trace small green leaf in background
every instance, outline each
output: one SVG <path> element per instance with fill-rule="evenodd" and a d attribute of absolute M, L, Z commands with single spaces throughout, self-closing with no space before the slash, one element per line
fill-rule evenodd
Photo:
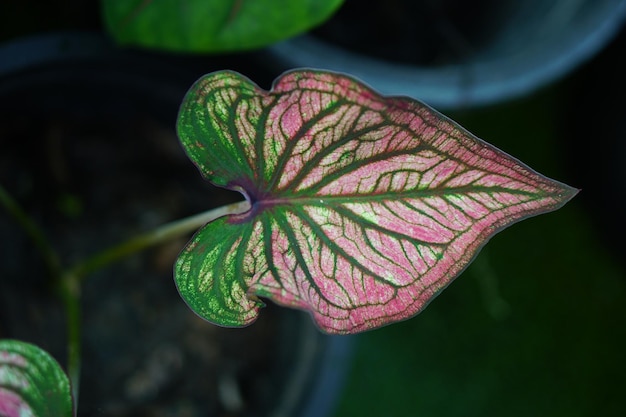
<path fill-rule="evenodd" d="M 206 178 L 217 185 L 242 192 L 252 206 L 249 212 L 214 220 L 199 231 L 178 258 L 174 276 L 182 297 L 199 316 L 223 326 L 244 326 L 254 321 L 262 304 L 257 296 L 268 297 L 283 305 L 309 310 L 320 328 L 329 333 L 355 333 L 412 317 L 465 269 L 489 238 L 505 227 L 528 217 L 558 209 L 576 194 L 577 190 L 541 175 L 505 153 L 474 136 L 455 123 L 420 102 L 406 97 L 384 97 L 347 75 L 306 69 L 287 73 L 275 81 L 271 91 L 264 91 L 242 75 L 227 70 L 210 74 L 197 81 L 183 101 L 178 121 L 178 134 L 187 153 Z"/>
<path fill-rule="evenodd" d="M 0 340 L 0 417 L 72 417 L 72 403 L 69 379 L 60 366 L 49 354 L 36 346 L 24 342 L 13 340 Z"/>
<path fill-rule="evenodd" d="M 342 4 L 342 0 L 102 0 L 102 10 L 106 27 L 116 41 L 122 44 L 133 45 L 166 50 L 190 52 L 218 52 L 244 50 L 262 47 L 306 31 L 328 19 L 337 8 Z"/>

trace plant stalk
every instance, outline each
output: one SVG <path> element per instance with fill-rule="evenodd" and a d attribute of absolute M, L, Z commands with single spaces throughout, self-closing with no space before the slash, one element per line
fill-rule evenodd
<path fill-rule="evenodd" d="M 230 214 L 239 214 L 244 213 L 250 209 L 250 204 L 247 200 L 238 202 L 212 209 L 196 215 L 168 223 L 146 233 L 137 236 L 95 254 L 80 262 L 69 270 L 70 275 L 74 276 L 81 281 L 87 275 L 119 260 L 147 248 L 164 242 L 177 237 L 183 236 L 220 217 Z"/>
<path fill-rule="evenodd" d="M 58 255 L 40 227 L 33 221 L 13 198 L 4 188 L 0 183 L 0 204 L 4 206 L 9 213 L 17 222 L 32 241 L 35 246 L 40 253 L 50 275 L 55 279 L 60 279 L 62 274 L 61 264 Z"/>
<path fill-rule="evenodd" d="M 60 298 L 63 303 L 66 315 L 67 349 L 67 365 L 68 375 L 71 382 L 72 396 L 75 409 L 78 405 L 79 395 L 81 364 L 82 351 L 81 334 L 81 317 L 80 296 L 81 290 L 79 280 L 70 274 L 65 273 L 60 281 L 58 289 Z"/>
<path fill-rule="evenodd" d="M 72 387 L 72 394 L 75 408 L 78 403 L 81 362 L 81 349 L 80 302 L 81 282 L 89 274 L 123 258 L 147 248 L 177 237 L 185 235 L 218 218 L 230 214 L 242 214 L 250 209 L 250 202 L 242 201 L 213 209 L 199 214 L 163 225 L 153 230 L 135 237 L 97 253 L 78 263 L 71 268 L 66 270 L 62 268 L 59 256 L 46 237 L 43 231 L 26 213 L 0 184 L 0 202 L 15 219 L 32 241 L 40 253 L 53 279 L 57 284 L 57 290 L 64 307 L 67 320 L 67 339 L 68 347 L 67 368 Z"/>

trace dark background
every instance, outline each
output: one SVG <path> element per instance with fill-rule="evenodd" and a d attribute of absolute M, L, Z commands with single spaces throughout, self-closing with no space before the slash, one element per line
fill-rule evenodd
<path fill-rule="evenodd" d="M 356 345 L 353 363 L 335 415 L 340 416 L 622 416 L 625 410 L 626 338 L 626 265 L 624 254 L 626 175 L 626 122 L 624 53 L 626 46 L 625 30 L 600 53 L 561 80 L 524 97 L 476 109 L 459 109 L 445 113 L 476 135 L 510 153 L 543 174 L 582 189 L 579 195 L 561 210 L 527 220 L 513 226 L 494 237 L 471 266 L 418 317 L 354 337 Z M 6 41 L 25 35 L 61 29 L 101 30 L 97 8 L 91 2 L 69 1 L 65 2 L 4 2 L 0 7 L 0 40 Z M 269 79 L 264 72 L 258 82 L 266 88 Z"/>

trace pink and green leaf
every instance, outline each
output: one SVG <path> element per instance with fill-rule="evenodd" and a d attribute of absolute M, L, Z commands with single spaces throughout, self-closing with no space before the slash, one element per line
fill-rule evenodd
<path fill-rule="evenodd" d="M 355 333 L 415 316 L 470 263 L 482 246 L 499 230 L 524 218 L 558 209 L 577 193 L 575 189 L 542 176 L 505 153 L 479 139 L 434 110 L 410 98 L 381 96 L 356 80 L 337 73 L 307 70 L 290 72 L 276 80 L 271 91 L 264 91 L 240 74 L 225 71 L 208 74 L 196 82 L 183 101 L 178 122 L 178 134 L 187 153 L 206 178 L 216 185 L 242 192 L 252 207 L 247 213 L 227 216 L 206 225 L 195 235 L 176 262 L 175 279 L 182 297 L 197 314 L 222 326 L 246 326 L 255 320 L 263 303 L 258 297 L 269 298 L 280 304 L 308 310 L 320 328 L 327 333 Z"/>
<path fill-rule="evenodd" d="M 73 415 L 72 402 L 69 379 L 55 360 L 46 352 L 34 345 L 14 340 L 0 340 L 0 417 L 69 417 Z"/>

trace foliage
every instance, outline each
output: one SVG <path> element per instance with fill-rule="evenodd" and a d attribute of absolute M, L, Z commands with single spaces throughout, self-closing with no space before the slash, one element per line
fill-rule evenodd
<path fill-rule="evenodd" d="M 383 97 L 349 76 L 321 71 L 293 71 L 280 77 L 268 93 L 237 73 L 223 70 L 201 78 L 186 95 L 178 119 L 178 134 L 189 156 L 207 179 L 219 186 L 242 192 L 252 207 L 247 212 L 218 219 L 199 231 L 180 256 L 174 274 L 181 296 L 199 316 L 223 326 L 246 326 L 255 320 L 263 303 L 258 297 L 268 297 L 281 304 L 308 310 L 325 333 L 355 333 L 414 316 L 467 266 L 488 239 L 503 228 L 522 219 L 559 208 L 577 193 L 575 189 L 547 178 L 473 135 L 427 106 L 409 98 Z"/>
<path fill-rule="evenodd" d="M 343 0 L 257 0 L 253 1 L 231 0 L 102 0 L 102 12 L 105 25 L 116 41 L 123 44 L 178 51 L 195 52 L 217 52 L 243 50 L 262 47 L 301 33 L 326 20 L 341 4 Z"/>
<path fill-rule="evenodd" d="M 0 340 L 0 417 L 68 417 L 72 416 L 72 402 L 69 380 L 57 362 L 47 353 L 34 345 L 14 340 Z"/>
<path fill-rule="evenodd" d="M 578 192 L 573 188 L 540 175 L 522 163 L 476 137 L 426 105 L 406 97 L 384 97 L 349 76 L 318 70 L 291 71 L 278 78 L 270 91 L 265 91 L 243 76 L 231 71 L 214 72 L 197 81 L 183 100 L 177 126 L 179 137 L 188 155 L 207 179 L 216 185 L 241 192 L 246 200 L 161 226 L 66 267 L 42 231 L 0 185 L 0 202 L 22 227 L 41 252 L 68 314 L 68 371 L 74 386 L 53 358 L 36 346 L 13 340 L 0 340 L 0 416 L 72 416 L 72 390 L 76 399 L 80 367 L 79 288 L 85 276 L 121 258 L 203 226 L 176 260 L 175 280 L 181 294 L 190 307 L 203 318 L 223 326 L 240 327 L 254 322 L 263 303 L 259 297 L 309 311 L 323 332 L 342 334 L 364 331 L 412 317 L 466 268 L 486 242 L 502 228 L 528 217 L 560 208 Z"/>

